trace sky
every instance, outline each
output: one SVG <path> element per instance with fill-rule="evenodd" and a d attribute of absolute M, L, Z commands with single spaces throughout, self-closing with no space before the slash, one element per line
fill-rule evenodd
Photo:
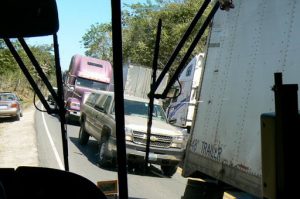
<path fill-rule="evenodd" d="M 82 40 L 82 36 L 86 33 L 92 24 L 100 23 L 104 23 L 111 22 L 111 0 L 57 0 L 58 13 L 59 17 L 59 28 L 58 33 L 59 51 L 60 61 L 61 67 L 63 71 L 68 69 L 70 62 L 72 56 L 76 54 L 80 54 L 84 55 L 85 50 L 80 42 Z M 33 45 L 46 44 L 52 44 L 53 42 L 52 36 L 45 36 L 47 37 L 32 38 L 27 40 L 29 44 Z M 120 3 L 127 3 L 127 4 L 140 2 L 144 2 L 147 0 L 124 0 Z"/>

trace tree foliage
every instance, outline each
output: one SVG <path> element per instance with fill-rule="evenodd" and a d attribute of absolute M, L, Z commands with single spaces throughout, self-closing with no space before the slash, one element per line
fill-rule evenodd
<path fill-rule="evenodd" d="M 100 24 L 96 24 L 91 26 L 87 33 L 83 36 L 82 40 L 83 46 L 87 49 L 85 53 L 88 56 L 92 57 L 97 58 L 101 57 L 102 59 L 111 61 L 112 59 L 112 36 L 111 31 L 112 29 L 111 24 Z"/>
<path fill-rule="evenodd" d="M 122 13 L 123 37 L 123 45 L 124 61 L 129 61 L 135 64 L 143 65 L 148 67 L 152 67 L 153 52 L 155 43 L 157 24 L 159 19 L 162 19 L 163 25 L 160 45 L 159 66 L 161 67 L 166 64 L 169 58 L 186 30 L 190 23 L 202 4 L 204 0 L 156 0 L 154 3 L 149 0 L 146 3 L 124 4 Z M 111 35 L 111 24 L 98 24 L 92 25 L 89 31 L 83 36 L 82 41 L 86 49 L 86 54 L 91 56 L 109 60 L 112 60 Z M 180 53 L 175 62 L 174 67 L 178 64 L 190 45 L 197 31 L 194 31 Z M 194 55 L 200 52 L 203 52 L 207 34 L 206 32 L 194 51 Z M 195 30 L 199 30 L 199 26 L 203 23 L 210 9 L 209 7 L 199 21 Z"/>
<path fill-rule="evenodd" d="M 17 92 L 20 96 L 24 96 L 28 97 L 32 94 L 31 87 L 19 67 L 9 50 L 6 46 L 3 40 L 0 40 L 0 91 L 4 90 L 7 91 L 13 91 Z M 53 46 L 47 45 L 39 45 L 37 46 L 29 46 L 32 52 L 36 58 L 40 65 L 42 69 L 48 78 L 53 79 L 55 76 L 55 68 L 53 50 Z M 22 48 L 19 42 L 13 40 L 12 42 L 23 61 L 28 70 L 32 75 L 39 87 L 42 88 L 43 86 L 41 79 L 34 68 L 31 62 Z"/>

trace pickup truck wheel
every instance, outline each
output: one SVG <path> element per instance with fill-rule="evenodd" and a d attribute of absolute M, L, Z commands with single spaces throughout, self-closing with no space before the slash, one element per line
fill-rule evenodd
<path fill-rule="evenodd" d="M 178 166 L 166 166 L 162 165 L 161 167 L 161 171 L 162 170 L 164 175 L 170 177 L 171 177 L 176 173 Z"/>
<path fill-rule="evenodd" d="M 84 145 L 82 146 L 86 145 L 89 139 L 89 134 L 85 131 L 84 126 L 81 126 L 79 132 L 79 141 L 80 145 Z"/>
<path fill-rule="evenodd" d="M 104 166 L 102 167 L 108 166 L 108 161 L 106 155 L 107 148 L 108 146 L 108 142 L 107 144 L 108 139 L 106 138 L 102 138 L 99 143 L 99 148 L 97 149 L 99 149 L 98 153 L 99 151 L 98 156 L 98 162 L 99 166 Z"/>

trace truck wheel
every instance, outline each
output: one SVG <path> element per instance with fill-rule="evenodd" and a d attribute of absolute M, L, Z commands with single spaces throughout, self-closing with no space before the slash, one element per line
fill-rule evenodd
<path fill-rule="evenodd" d="M 89 139 L 89 134 L 85 131 L 84 126 L 84 124 L 82 124 L 79 131 L 79 141 L 80 145 L 84 145 L 82 146 L 86 145 Z"/>
<path fill-rule="evenodd" d="M 105 138 L 101 138 L 101 139 L 98 146 L 98 162 L 99 166 L 103 166 L 104 167 L 108 166 L 108 162 L 106 154 L 107 149 L 108 145 L 108 139 L 104 137 Z"/>
<path fill-rule="evenodd" d="M 161 170 L 162 170 L 164 175 L 170 177 L 171 177 L 176 173 L 178 166 L 167 166 L 161 165 Z"/>

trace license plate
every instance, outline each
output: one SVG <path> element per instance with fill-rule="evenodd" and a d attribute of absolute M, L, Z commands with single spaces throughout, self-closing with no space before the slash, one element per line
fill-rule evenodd
<path fill-rule="evenodd" d="M 151 153 L 149 153 L 149 160 L 152 161 L 156 161 L 157 159 L 157 154 Z"/>
<path fill-rule="evenodd" d="M 7 106 L 5 105 L 0 105 L 0 110 L 8 109 L 7 108 Z"/>

